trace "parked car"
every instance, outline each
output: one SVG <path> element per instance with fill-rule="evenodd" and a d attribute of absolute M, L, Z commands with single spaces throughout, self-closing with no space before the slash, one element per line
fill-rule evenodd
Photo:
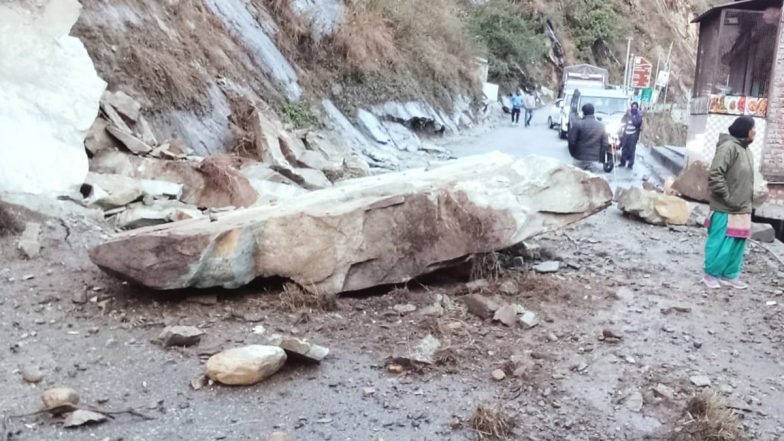
<path fill-rule="evenodd" d="M 561 111 L 564 101 L 563 99 L 558 99 L 549 106 L 548 111 L 548 121 L 547 119 L 548 128 L 552 129 L 560 125 Z"/>

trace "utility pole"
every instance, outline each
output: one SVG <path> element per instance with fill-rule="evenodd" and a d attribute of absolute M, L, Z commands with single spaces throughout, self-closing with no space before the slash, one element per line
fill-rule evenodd
<path fill-rule="evenodd" d="M 628 37 L 627 42 L 627 47 L 625 63 L 624 80 L 624 91 L 627 95 L 629 92 L 629 65 L 630 59 L 631 45 L 632 39 Z"/>
<path fill-rule="evenodd" d="M 669 77 L 672 75 L 669 75 L 670 71 L 671 55 L 673 47 L 674 41 L 672 41 L 668 53 L 666 64 L 666 68 L 668 73 L 668 81 L 666 85 L 665 84 L 663 103 L 666 106 L 667 101 L 667 97 L 669 85 Z"/>

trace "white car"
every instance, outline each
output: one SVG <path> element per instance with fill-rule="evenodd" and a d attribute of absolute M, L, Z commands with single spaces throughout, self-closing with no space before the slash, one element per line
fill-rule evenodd
<path fill-rule="evenodd" d="M 564 103 L 564 99 L 557 99 L 548 109 L 548 117 L 547 122 L 548 128 L 553 129 L 559 126 L 561 121 L 561 109 Z"/>

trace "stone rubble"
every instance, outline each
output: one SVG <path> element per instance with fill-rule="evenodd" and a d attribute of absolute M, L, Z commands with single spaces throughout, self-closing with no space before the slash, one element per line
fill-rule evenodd
<path fill-rule="evenodd" d="M 296 357 L 318 363 L 324 360 L 330 352 L 328 348 L 309 342 L 306 340 L 290 336 L 276 334 L 269 337 L 269 344 L 275 346 L 282 348 L 290 357 Z"/>
<path fill-rule="evenodd" d="M 441 346 L 440 341 L 433 336 L 429 334 L 419 342 L 412 353 L 410 359 L 415 362 L 425 364 L 433 364 L 435 361 L 435 357 Z"/>
<path fill-rule="evenodd" d="M 191 326 L 168 326 L 162 330 L 157 339 L 163 347 L 181 346 L 183 347 L 192 346 L 198 344 L 205 333 L 198 328 Z"/>
<path fill-rule="evenodd" d="M 503 300 L 496 296 L 493 296 L 481 294 L 470 294 L 462 298 L 462 300 L 466 306 L 469 313 L 473 314 L 483 319 L 487 319 L 494 316 L 494 315 L 503 305 Z M 516 314 L 516 311 L 512 311 Z"/>
<path fill-rule="evenodd" d="M 545 274 L 559 272 L 561 263 L 557 261 L 547 261 L 536 265 L 533 268 L 534 271 Z"/>
<path fill-rule="evenodd" d="M 711 386 L 712 384 L 710 377 L 709 377 L 705 375 L 696 375 L 689 378 L 690 382 L 695 386 L 699 388 L 703 388 Z"/>

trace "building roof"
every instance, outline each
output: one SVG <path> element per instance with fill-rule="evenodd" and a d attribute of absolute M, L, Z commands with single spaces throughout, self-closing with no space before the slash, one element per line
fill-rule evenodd
<path fill-rule="evenodd" d="M 714 18 L 717 15 L 724 9 L 732 8 L 732 9 L 755 10 L 763 10 L 772 7 L 782 7 L 782 0 L 737 0 L 716 6 L 694 19 L 691 23 L 699 23 L 708 19 Z"/>

